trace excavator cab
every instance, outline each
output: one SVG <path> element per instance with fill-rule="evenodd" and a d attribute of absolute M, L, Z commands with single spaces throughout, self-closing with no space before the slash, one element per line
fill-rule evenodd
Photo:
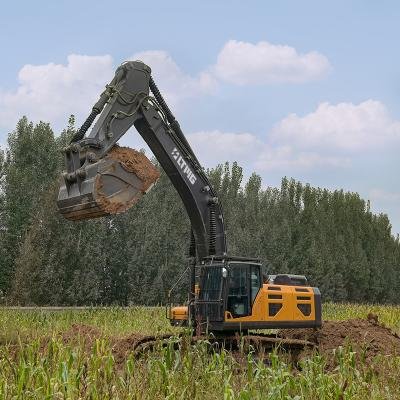
<path fill-rule="evenodd" d="M 213 257 L 207 260 L 197 267 L 198 285 L 197 293 L 191 307 L 175 307 L 170 310 L 171 325 L 183 325 L 185 321 L 201 327 L 201 331 L 232 331 L 253 329 L 321 327 L 321 297 L 318 289 L 309 286 L 304 276 L 279 274 L 264 282 L 262 274 L 262 264 L 256 259 L 248 259 L 240 257 Z"/>
<path fill-rule="evenodd" d="M 226 312 L 235 317 L 242 317 L 251 315 L 252 305 L 262 285 L 261 278 L 261 264 L 256 261 L 250 261 L 230 259 L 228 261 L 224 261 L 217 263 L 211 263 L 199 266 L 200 270 L 199 294 L 196 303 L 198 313 L 207 317 L 209 322 L 215 323 L 224 321 Z"/>

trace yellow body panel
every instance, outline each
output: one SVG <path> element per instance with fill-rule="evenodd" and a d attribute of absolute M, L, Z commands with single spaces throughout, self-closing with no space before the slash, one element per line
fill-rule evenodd
<path fill-rule="evenodd" d="M 278 321 L 311 321 L 315 320 L 315 308 L 314 293 L 312 287 L 305 287 L 278 285 L 264 284 L 258 293 L 253 303 L 251 315 L 247 316 L 234 318 L 230 312 L 225 312 L 225 322 L 259 322 L 266 321 L 271 322 Z M 274 315 L 270 315 L 269 310 L 269 304 L 281 305 L 280 310 Z M 310 304 L 310 311 L 309 315 L 305 315 L 298 307 L 299 304 Z M 282 298 L 277 298 L 279 296 Z"/>
<path fill-rule="evenodd" d="M 229 323 L 235 324 L 242 323 L 244 328 L 247 324 L 252 326 L 264 323 L 269 326 L 278 325 L 288 323 L 288 326 L 296 326 L 296 322 L 300 325 L 310 323 L 317 320 L 315 294 L 312 287 L 265 284 L 264 283 L 255 297 L 251 310 L 251 315 L 241 317 L 232 315 L 230 311 L 225 311 L 225 317 L 224 319 L 225 329 L 229 329 Z M 179 306 L 171 308 L 170 315 L 172 325 L 179 325 L 188 319 L 188 306 Z"/>
<path fill-rule="evenodd" d="M 171 309 L 171 312 L 170 319 L 178 321 L 188 320 L 188 307 L 186 306 L 176 306 Z"/>

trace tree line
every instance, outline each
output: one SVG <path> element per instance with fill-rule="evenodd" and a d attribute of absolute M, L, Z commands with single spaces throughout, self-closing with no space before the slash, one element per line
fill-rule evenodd
<path fill-rule="evenodd" d="M 35 125 L 24 116 L 9 135 L 7 151 L 0 154 L 0 294 L 2 303 L 28 305 L 99 305 L 158 304 L 165 303 L 166 293 L 186 268 L 190 233 L 189 219 L 177 194 L 164 173 L 153 189 L 136 205 L 124 214 L 87 221 L 69 222 L 57 213 L 56 202 L 63 163 L 62 150 L 75 131 L 73 116 L 60 136 L 55 136 L 49 124 L 41 122 Z M 260 176 L 254 173 L 244 183 L 242 169 L 236 162 L 217 166 L 207 171 L 223 205 L 227 230 L 229 254 L 258 257 L 264 261 L 269 273 L 294 273 L 306 275 L 311 283 L 321 289 L 324 300 L 390 303 L 400 303 L 400 238 L 392 236 L 390 222 L 386 214 L 373 214 L 368 203 L 355 193 L 313 187 L 291 179 L 283 178 L 280 187 L 263 189 Z M 185 297 L 185 286 L 181 285 L 177 295 L 182 301 Z"/>

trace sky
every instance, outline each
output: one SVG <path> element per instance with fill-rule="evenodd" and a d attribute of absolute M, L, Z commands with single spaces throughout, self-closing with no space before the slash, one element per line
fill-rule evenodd
<path fill-rule="evenodd" d="M 0 148 L 6 148 L 8 134 L 23 114 L 35 122 L 42 120 L 50 123 L 57 134 L 65 127 L 70 114 L 76 115 L 78 126 L 85 119 L 104 87 L 112 78 L 116 67 L 123 61 L 140 59 L 152 67 L 152 74 L 202 163 L 209 168 L 226 161 L 239 161 L 247 177 L 254 171 L 262 177 L 264 186 L 278 186 L 283 175 L 314 186 L 357 192 L 371 203 L 372 211 L 388 213 L 395 234 L 400 233 L 400 187 L 398 179 L 400 139 L 400 55 L 398 48 L 400 33 L 400 3 L 395 1 L 278 1 L 159 1 L 145 2 L 121 0 L 114 4 L 108 1 L 23 1 L 3 2 L 0 17 L 1 72 L 0 77 Z M 130 129 L 122 144 L 141 148 L 143 143 L 135 131 Z"/>

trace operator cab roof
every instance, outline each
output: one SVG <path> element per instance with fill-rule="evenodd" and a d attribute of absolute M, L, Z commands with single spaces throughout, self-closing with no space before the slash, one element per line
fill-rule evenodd
<path fill-rule="evenodd" d="M 261 264 L 261 260 L 259 258 L 243 257 L 238 256 L 222 255 L 211 255 L 213 256 L 208 256 L 203 258 L 201 262 L 201 264 L 217 262 L 218 263 L 222 263 L 232 261 L 241 262 L 256 263 Z"/>

